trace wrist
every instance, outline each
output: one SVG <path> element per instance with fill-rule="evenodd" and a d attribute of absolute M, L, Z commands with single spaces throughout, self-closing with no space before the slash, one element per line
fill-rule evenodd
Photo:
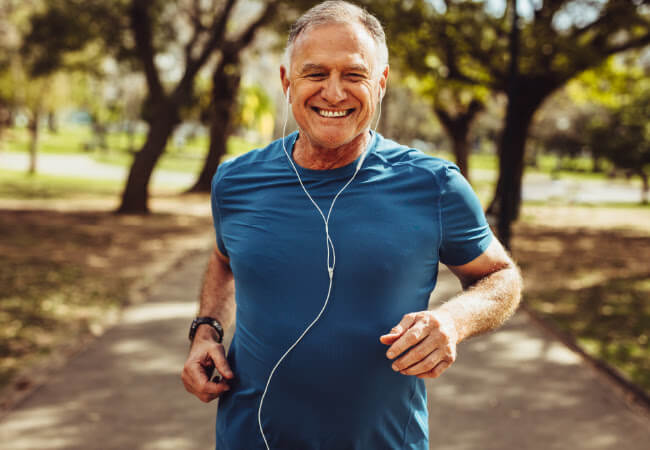
<path fill-rule="evenodd" d="M 435 316 L 437 321 L 440 323 L 440 328 L 444 331 L 448 338 L 456 344 L 462 340 L 462 334 L 460 325 L 458 320 L 451 311 L 443 307 L 431 311 Z"/>

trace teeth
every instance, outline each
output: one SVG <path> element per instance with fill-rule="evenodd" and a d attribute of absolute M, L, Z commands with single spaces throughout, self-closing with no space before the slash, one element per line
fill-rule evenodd
<path fill-rule="evenodd" d="M 328 117 L 342 117 L 346 115 L 347 115 L 348 111 L 347 110 L 337 111 L 331 111 L 320 109 L 319 108 L 318 112 L 321 116 Z"/>

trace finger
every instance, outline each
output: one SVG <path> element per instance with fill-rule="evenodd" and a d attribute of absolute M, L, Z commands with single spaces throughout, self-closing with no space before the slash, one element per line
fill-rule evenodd
<path fill-rule="evenodd" d="M 440 376 L 451 364 L 451 362 L 445 360 L 437 364 L 435 368 L 423 374 L 417 375 L 418 378 L 436 378 Z"/>
<path fill-rule="evenodd" d="M 234 375 L 232 371 L 226 358 L 224 346 L 220 344 L 210 350 L 209 354 L 216 369 L 224 378 L 228 379 L 232 379 Z"/>
<path fill-rule="evenodd" d="M 434 338 L 430 334 L 419 343 L 409 350 L 394 362 L 392 366 L 393 370 L 400 371 L 418 363 L 428 357 L 438 346 Z"/>
<path fill-rule="evenodd" d="M 381 343 L 386 345 L 390 345 L 396 341 L 400 336 L 400 334 L 388 334 L 380 336 L 380 341 Z"/>
<path fill-rule="evenodd" d="M 197 397 L 204 402 L 208 402 L 215 399 L 230 388 L 229 384 L 225 381 L 217 382 L 219 383 L 209 381 L 208 377 L 204 370 L 204 368 L 199 362 L 189 362 L 185 367 L 181 376 L 186 390 Z"/>
<path fill-rule="evenodd" d="M 418 320 L 391 345 L 386 354 L 389 359 L 393 359 L 401 354 L 409 348 L 417 344 L 425 338 L 428 334 L 423 323 Z"/>
<path fill-rule="evenodd" d="M 441 361 L 442 357 L 442 353 L 439 348 L 435 350 L 418 362 L 404 369 L 400 370 L 400 373 L 404 375 L 415 376 L 428 372 L 434 369 Z"/>

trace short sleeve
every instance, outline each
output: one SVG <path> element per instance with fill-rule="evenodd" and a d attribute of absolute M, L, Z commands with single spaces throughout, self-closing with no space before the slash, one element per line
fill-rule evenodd
<path fill-rule="evenodd" d="M 214 226 L 216 237 L 216 242 L 219 250 L 224 256 L 228 256 L 228 254 L 223 239 L 221 224 L 221 217 L 220 198 L 221 194 L 220 189 L 220 185 L 221 175 L 220 170 L 222 166 L 220 165 L 212 180 L 211 189 L 211 206 Z"/>
<path fill-rule="evenodd" d="M 456 166 L 451 165 L 444 168 L 441 183 L 441 230 L 440 261 L 448 265 L 462 265 L 468 263 L 483 253 L 492 241 L 493 236 L 478 198 L 468 182 L 461 174 Z"/>

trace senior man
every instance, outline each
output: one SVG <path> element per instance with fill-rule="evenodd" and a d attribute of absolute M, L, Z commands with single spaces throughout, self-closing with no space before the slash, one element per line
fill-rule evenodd
<path fill-rule="evenodd" d="M 212 205 L 217 244 L 209 262 L 201 295 L 199 314 L 191 329 L 192 346 L 181 377 L 187 390 L 206 402 L 220 398 L 216 429 L 216 445 L 218 450 L 287 449 L 428 449 L 428 423 L 424 378 L 437 378 L 454 362 L 459 341 L 499 326 L 515 309 L 520 297 L 520 276 L 515 265 L 491 233 L 475 194 L 453 164 L 390 141 L 371 130 L 371 121 L 384 94 L 389 71 L 384 32 L 376 18 L 352 4 L 332 0 L 315 6 L 294 23 L 287 44 L 288 63 L 280 68 L 282 86 L 299 130 L 262 148 L 221 164 L 212 183 Z M 435 287 L 439 263 L 445 263 L 461 281 L 465 291 L 433 310 L 427 310 L 429 295 Z M 236 328 L 227 358 L 221 342 L 224 328 L 232 322 L 236 310 Z M 213 367 L 219 376 L 209 380 Z"/>

